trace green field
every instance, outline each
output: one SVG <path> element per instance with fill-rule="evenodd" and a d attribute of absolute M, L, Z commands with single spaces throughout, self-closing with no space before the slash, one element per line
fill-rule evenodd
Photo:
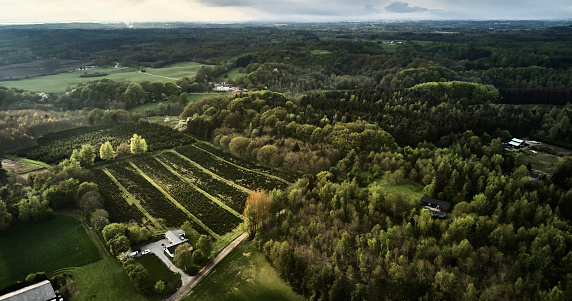
<path fill-rule="evenodd" d="M 85 83 L 105 78 L 117 81 L 123 81 L 140 82 L 144 81 L 157 82 L 174 82 L 184 77 L 193 77 L 202 65 L 202 64 L 191 62 L 175 64 L 164 68 L 147 68 L 144 73 L 137 68 L 101 68 L 89 71 L 84 71 L 78 70 L 67 73 L 37 77 L 15 81 L 0 81 L 0 85 L 11 88 L 15 88 L 40 92 L 53 93 L 64 92 L 66 88 L 75 86 L 79 83 Z M 91 74 L 96 73 L 107 73 L 108 75 L 100 77 L 87 77 L 85 78 L 79 77 L 85 73 Z"/>
<path fill-rule="evenodd" d="M 0 287 L 4 287 L 18 281 L 24 280 L 29 273 L 36 272 L 43 272 L 50 273 L 60 269 L 83 266 L 101 259 L 100 254 L 81 222 L 72 217 L 60 215 L 56 215 L 51 220 L 35 223 L 19 223 L 0 235 L 0 256 Z"/>
<path fill-rule="evenodd" d="M 157 110 L 160 103 L 164 104 L 165 106 L 169 104 L 169 102 L 167 101 L 163 101 L 161 102 L 157 102 L 147 103 L 135 106 L 128 109 L 131 112 L 144 114 L 147 111 L 152 111 Z M 215 96 L 219 94 L 213 93 L 208 93 L 210 94 L 204 93 L 206 94 L 188 94 L 189 103 L 192 103 L 204 98 L 211 96 Z"/>
<path fill-rule="evenodd" d="M 90 300 L 109 301 L 121 300 L 128 301 L 142 301 L 147 299 L 137 292 L 122 268 L 120 263 L 114 258 L 110 257 L 73 270 L 72 277 L 68 278 L 68 284 L 71 288 L 73 295 L 71 300 L 76 301 Z"/>
<path fill-rule="evenodd" d="M 409 200 L 413 205 L 417 204 L 423 195 L 423 186 L 412 181 L 408 179 L 403 179 L 398 182 L 400 183 L 394 183 L 389 180 L 388 175 L 384 175 L 384 176 L 377 184 L 384 188 L 382 190 L 388 194 L 398 194 L 402 195 L 405 199 Z"/>
<path fill-rule="evenodd" d="M 4 156 L 7 160 L 2 163 L 4 169 L 5 169 L 10 173 L 19 174 L 23 174 L 45 168 L 50 168 L 50 165 L 39 161 L 32 160 L 11 155 L 6 155 Z"/>
<path fill-rule="evenodd" d="M 550 154 L 539 152 L 535 154 L 530 151 L 525 151 L 525 159 L 526 163 L 531 163 L 533 169 L 545 174 L 553 174 L 560 159 L 559 157 Z"/>
<path fill-rule="evenodd" d="M 250 242 L 242 242 L 217 265 L 211 273 L 202 280 L 184 300 L 186 301 L 195 300 L 211 300 L 215 301 L 230 300 L 271 300 L 275 301 L 286 300 L 303 300 L 303 298 L 295 293 L 290 286 L 281 279 L 276 271 L 266 259 L 260 251 Z"/>
<path fill-rule="evenodd" d="M 229 77 L 224 77 L 224 75 L 215 78 L 215 81 L 223 81 L 232 80 L 236 79 L 237 76 L 244 76 L 248 74 L 245 71 L 244 73 L 244 68 L 234 68 L 230 70 L 230 71 L 226 73 L 228 76 Z"/>

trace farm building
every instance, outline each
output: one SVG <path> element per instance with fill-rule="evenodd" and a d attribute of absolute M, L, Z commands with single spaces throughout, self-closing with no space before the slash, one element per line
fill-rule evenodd
<path fill-rule="evenodd" d="M 0 300 L 3 301 L 59 301 L 64 299 L 58 294 L 57 296 L 51 284 L 48 280 L 44 280 L 44 281 L 34 284 L 13 292 L 0 296 Z"/>
<path fill-rule="evenodd" d="M 181 230 L 172 230 L 165 233 L 165 237 L 169 240 L 170 244 L 164 248 L 165 252 L 171 257 L 174 257 L 174 254 L 177 247 L 183 244 L 188 244 L 192 251 L 193 247 L 189 240 L 185 238 L 185 232 Z"/>
<path fill-rule="evenodd" d="M 445 217 L 445 213 L 449 210 L 450 206 L 450 202 L 449 202 L 433 199 L 426 197 L 422 197 L 419 203 L 422 206 L 429 208 L 429 209 L 431 213 L 434 217 L 443 218 Z"/>
<path fill-rule="evenodd" d="M 516 149 L 520 149 L 525 147 L 526 145 L 527 144 L 523 140 L 515 138 L 513 138 L 508 144 L 511 148 Z"/>

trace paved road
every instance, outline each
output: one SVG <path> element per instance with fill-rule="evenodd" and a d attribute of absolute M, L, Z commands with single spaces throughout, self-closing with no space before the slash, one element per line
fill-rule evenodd
<path fill-rule="evenodd" d="M 243 240 L 249 235 L 245 232 L 237 238 L 226 247 L 212 260 L 200 271 L 196 275 L 191 277 L 183 273 L 182 275 L 190 278 L 186 284 L 183 279 L 183 283 L 180 289 L 175 293 L 165 300 L 168 301 L 179 301 L 184 297 L 189 294 L 194 287 L 198 283 L 227 255 Z"/>

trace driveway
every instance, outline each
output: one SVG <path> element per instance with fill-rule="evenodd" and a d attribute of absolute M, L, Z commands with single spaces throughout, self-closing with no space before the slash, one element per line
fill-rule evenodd
<path fill-rule="evenodd" d="M 166 238 L 143 246 L 139 249 L 142 251 L 148 249 L 159 258 L 168 266 L 170 270 L 181 275 L 182 285 L 175 293 L 164 300 L 171 301 L 176 301 L 180 300 L 188 294 L 213 268 L 243 240 L 249 235 L 245 232 L 228 245 L 213 259 L 194 276 L 190 276 L 186 274 L 172 263 L 165 253 L 162 245 L 169 245 L 170 241 Z"/>
<path fill-rule="evenodd" d="M 213 268 L 243 240 L 249 235 L 245 232 L 233 241 L 227 246 L 213 259 L 200 271 L 196 275 L 191 277 L 186 276 L 190 278 L 187 283 L 183 282 L 183 285 L 179 289 L 179 290 L 165 300 L 168 301 L 176 301 L 180 300 L 184 297 L 190 293 L 190 292 Z"/>
<path fill-rule="evenodd" d="M 171 244 L 169 240 L 165 238 L 155 242 L 145 245 L 140 248 L 142 251 L 148 249 L 166 264 L 168 268 L 172 271 L 181 275 L 182 287 L 191 281 L 192 277 L 184 273 L 183 271 L 176 267 L 168 257 L 164 251 L 162 244 L 167 245 Z"/>

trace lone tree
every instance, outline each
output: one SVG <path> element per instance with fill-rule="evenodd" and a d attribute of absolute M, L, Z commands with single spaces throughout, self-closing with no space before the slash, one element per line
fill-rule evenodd
<path fill-rule="evenodd" d="M 268 217 L 271 201 L 269 194 L 266 190 L 260 190 L 253 192 L 248 196 L 244 213 L 246 220 L 247 231 L 248 231 L 250 236 L 253 237 L 258 229 L 262 226 L 264 222 Z"/>
<path fill-rule="evenodd" d="M 130 143 L 131 153 L 135 155 L 143 154 L 143 153 L 147 152 L 147 144 L 145 140 L 140 136 L 136 134 L 135 133 L 131 139 L 130 138 Z"/>
<path fill-rule="evenodd" d="M 108 141 L 101 145 L 100 150 L 100 158 L 103 160 L 111 160 L 115 158 L 116 154 L 110 142 Z"/>
<path fill-rule="evenodd" d="M 182 244 L 176 248 L 173 260 L 174 264 L 178 267 L 185 271 L 186 271 L 191 268 L 194 262 L 191 250 L 188 244 Z"/>

